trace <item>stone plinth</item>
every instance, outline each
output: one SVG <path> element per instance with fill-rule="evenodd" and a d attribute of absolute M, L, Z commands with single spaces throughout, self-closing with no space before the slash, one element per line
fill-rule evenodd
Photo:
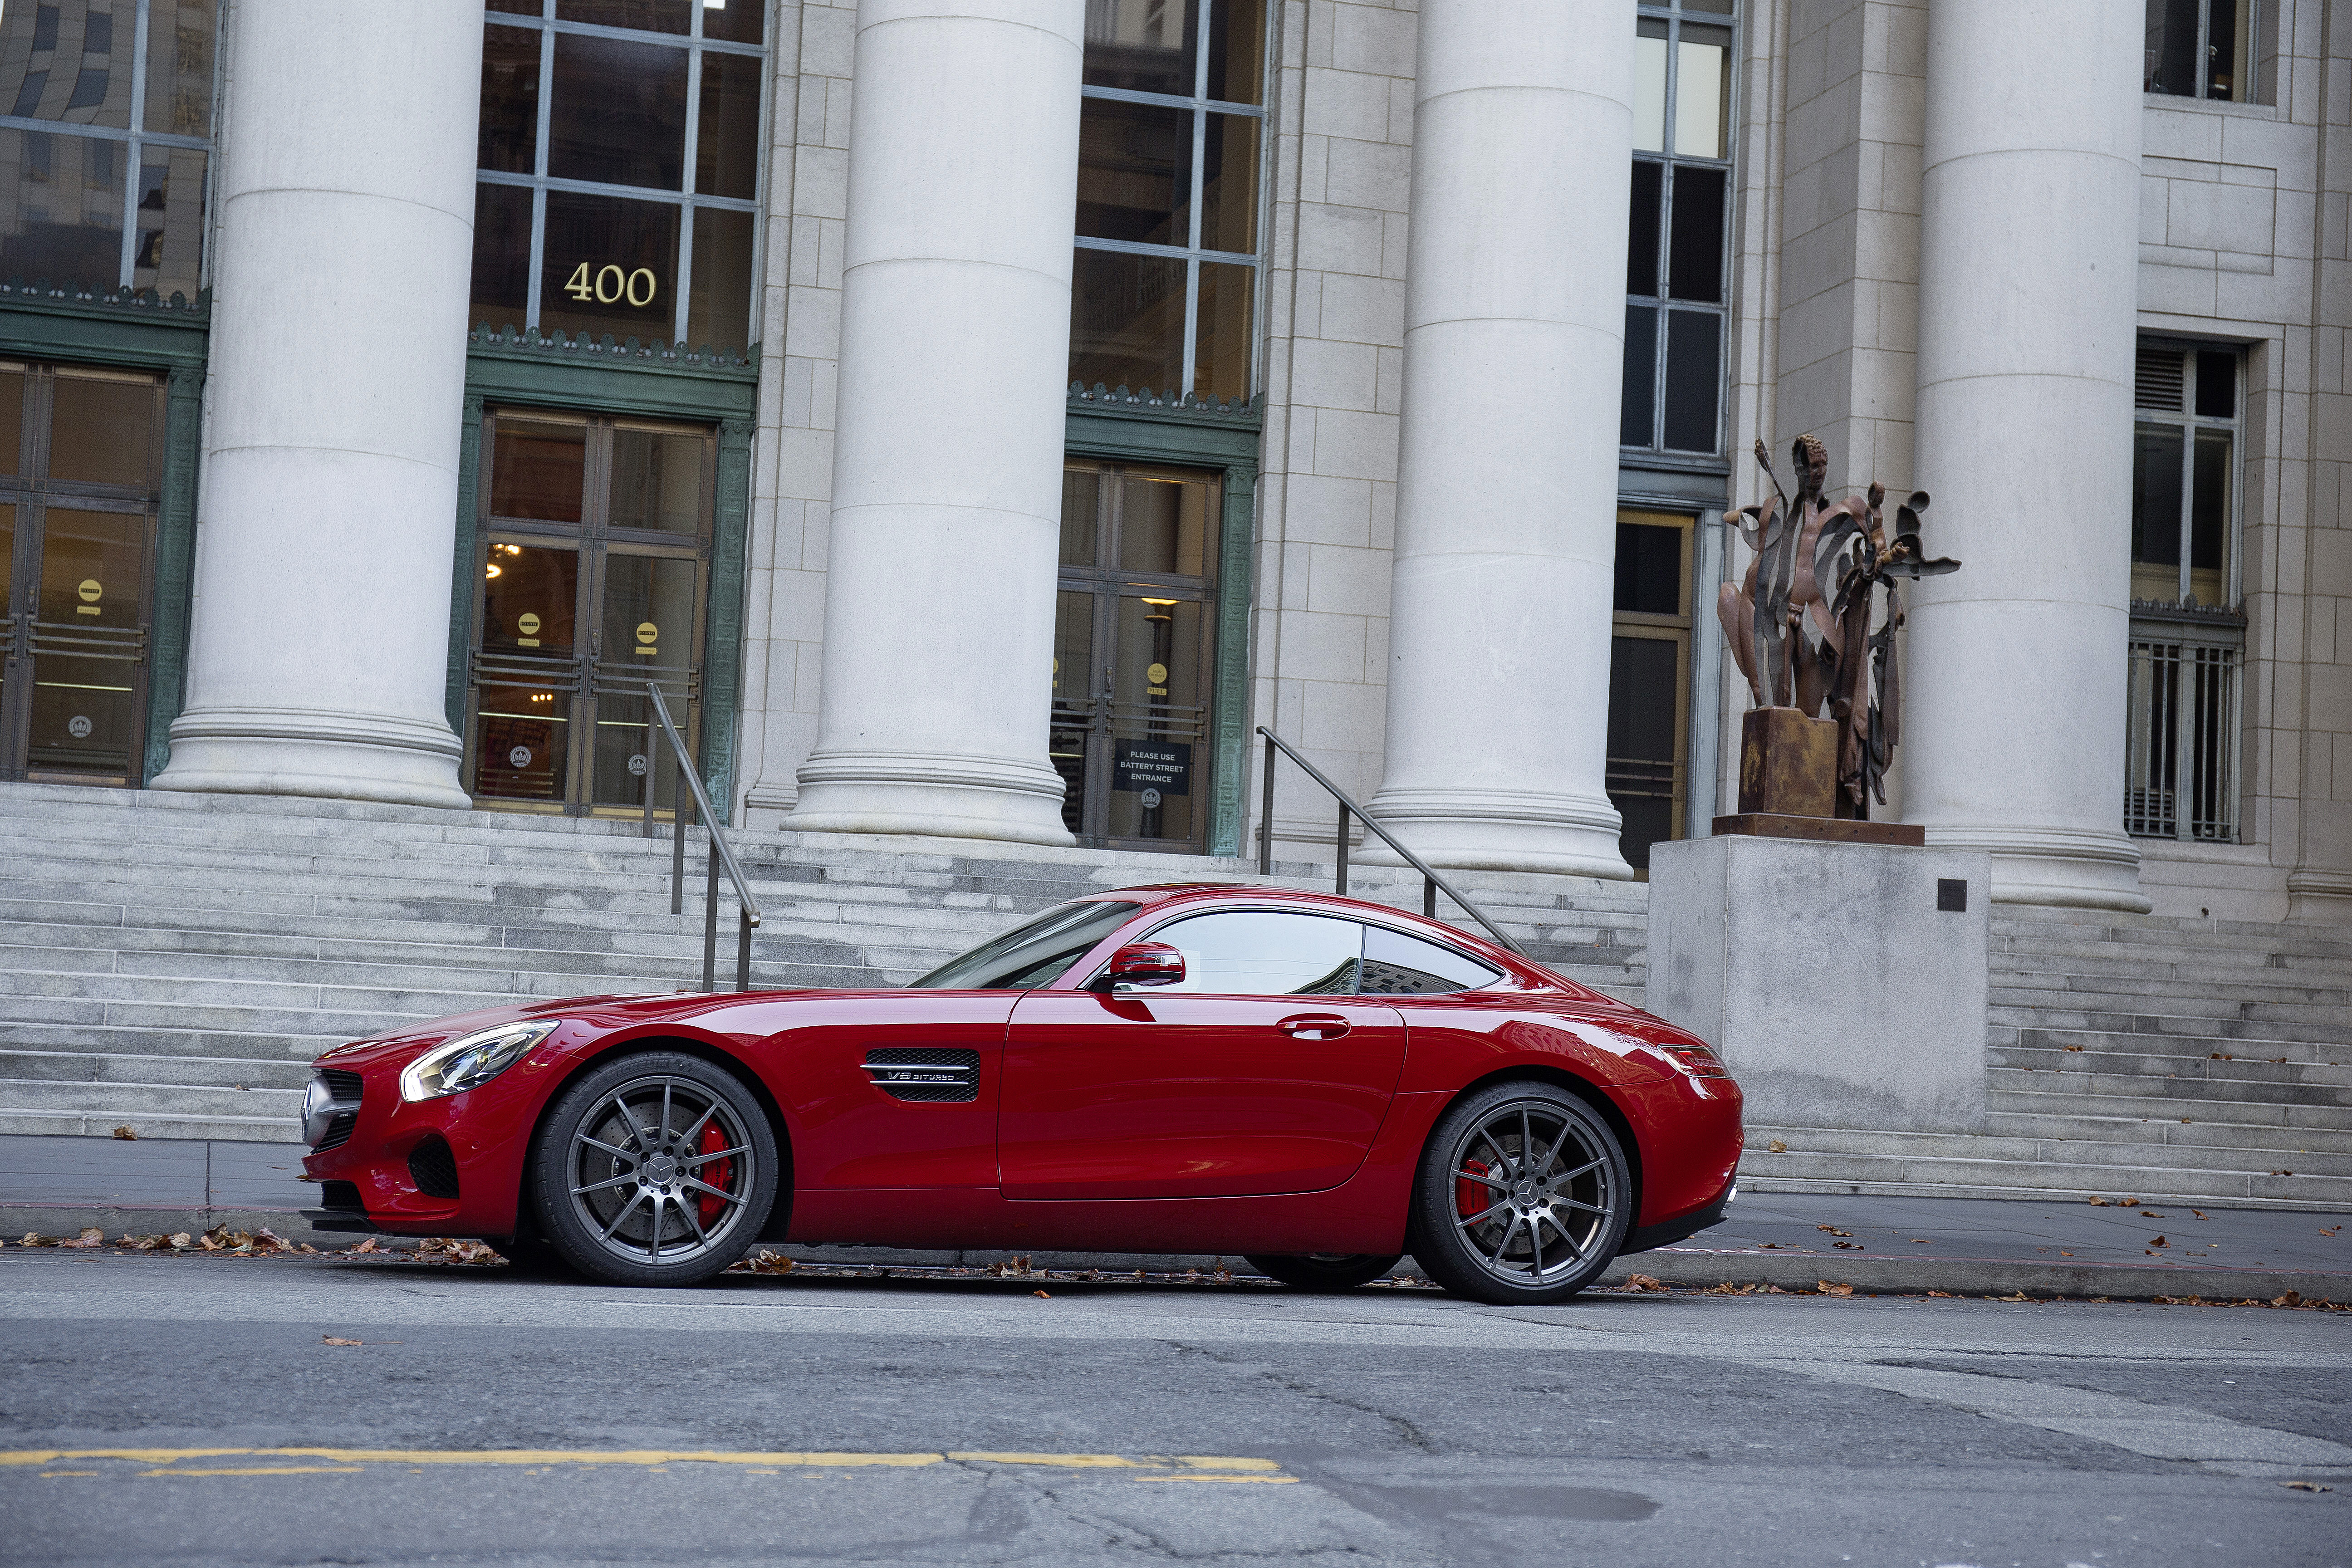
<path fill-rule="evenodd" d="M 1721 836 L 1653 847 L 1647 1008 L 1704 1037 L 1723 1055 L 1747 1095 L 1746 1120 L 1760 1124 L 1914 1131 L 1977 1130 L 1985 1111 L 1990 859 L 1982 851 Z"/>

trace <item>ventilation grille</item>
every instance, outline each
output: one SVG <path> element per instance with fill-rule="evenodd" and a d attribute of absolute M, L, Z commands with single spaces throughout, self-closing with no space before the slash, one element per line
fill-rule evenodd
<path fill-rule="evenodd" d="M 324 1136 L 313 1148 L 313 1152 L 325 1152 L 341 1146 L 348 1141 L 355 1129 L 359 1105 L 363 1098 L 363 1079 L 359 1073 L 342 1069 L 320 1069 L 320 1077 L 324 1080 L 333 1101 L 348 1108 L 339 1111 L 331 1120 Z"/>
<path fill-rule="evenodd" d="M 2142 343 L 2137 350 L 2135 407 L 2154 411 L 2176 413 L 2182 411 L 2184 390 L 2184 353 L 2179 348 Z"/>
<path fill-rule="evenodd" d="M 320 1183 L 321 1195 L 320 1208 L 327 1211 L 363 1213 L 364 1207 L 357 1184 L 351 1181 L 331 1180 Z"/>
<path fill-rule="evenodd" d="M 888 1047 L 871 1049 L 863 1066 L 876 1086 L 893 1098 L 906 1102 L 968 1102 L 976 1100 L 979 1052 L 965 1048 L 904 1047 Z"/>
<path fill-rule="evenodd" d="M 363 1079 L 359 1073 L 346 1069 L 320 1069 L 320 1076 L 325 1079 L 333 1099 L 338 1101 L 357 1103 L 362 1100 L 363 1093 Z"/>
<path fill-rule="evenodd" d="M 460 1196 L 457 1169 L 449 1145 L 438 1136 L 430 1136 L 419 1144 L 408 1156 L 408 1167 L 418 1192 L 425 1196 L 454 1201 Z"/>

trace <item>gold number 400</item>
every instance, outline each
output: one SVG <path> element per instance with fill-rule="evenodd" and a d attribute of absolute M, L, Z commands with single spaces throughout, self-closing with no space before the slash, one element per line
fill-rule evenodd
<path fill-rule="evenodd" d="M 657 281 L 651 270 L 642 268 L 625 273 L 616 265 L 608 264 L 594 272 L 592 279 L 591 264 L 583 260 L 563 286 L 563 291 L 579 300 L 610 304 L 625 300 L 635 308 L 649 305 L 656 296 Z"/>

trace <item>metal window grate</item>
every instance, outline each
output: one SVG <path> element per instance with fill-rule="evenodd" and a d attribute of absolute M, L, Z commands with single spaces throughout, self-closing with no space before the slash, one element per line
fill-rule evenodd
<path fill-rule="evenodd" d="M 2137 628 L 2130 645 L 2126 828 L 2131 835 L 2209 842 L 2234 842 L 2237 798 L 2236 716 L 2241 655 L 2239 647 L 2189 637 L 2153 635 L 2146 628 Z"/>
<path fill-rule="evenodd" d="M 2173 413 L 2182 412 L 2184 394 L 2184 352 L 2179 348 L 2143 342 L 2138 346 L 2136 369 L 2135 406 L 2139 409 Z"/>

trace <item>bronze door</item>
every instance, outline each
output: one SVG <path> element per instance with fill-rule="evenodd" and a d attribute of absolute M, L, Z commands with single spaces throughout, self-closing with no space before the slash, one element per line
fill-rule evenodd
<path fill-rule="evenodd" d="M 7 571 L 8 593 L 0 626 L 0 777 L 121 784 L 141 784 L 145 741 L 152 563 L 160 486 L 163 380 L 153 374 L 0 362 L 0 566 Z"/>
<path fill-rule="evenodd" d="M 651 786 L 657 816 L 672 811 L 674 787 L 645 687 L 656 681 L 687 744 L 697 748 L 715 443 L 707 427 L 512 409 L 487 418 L 474 626 L 466 769 L 477 802 L 574 814 L 637 814 Z"/>
<path fill-rule="evenodd" d="M 1074 460 L 1066 466 L 1049 752 L 1066 784 L 1064 825 L 1089 846 L 1202 852 L 1210 796 L 1215 552 L 1221 507 L 1221 476 L 1196 470 Z"/>

